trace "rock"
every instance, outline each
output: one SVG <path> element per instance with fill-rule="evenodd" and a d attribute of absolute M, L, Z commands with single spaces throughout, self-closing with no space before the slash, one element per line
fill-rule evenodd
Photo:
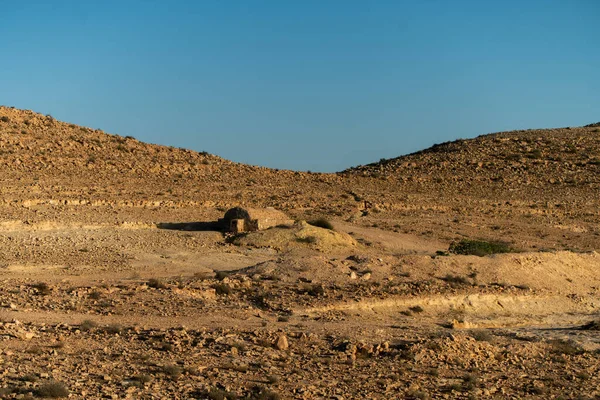
<path fill-rule="evenodd" d="M 31 340 L 34 336 L 35 338 L 35 333 L 31 332 L 21 332 L 19 335 L 19 337 L 23 340 Z"/>
<path fill-rule="evenodd" d="M 455 319 L 451 322 L 452 329 L 471 329 L 476 327 L 475 325 L 467 321 L 459 321 Z"/>
<path fill-rule="evenodd" d="M 276 341 L 275 343 L 275 347 L 279 350 L 285 351 L 286 350 L 289 348 L 289 345 L 287 337 L 284 335 L 280 335 Z"/>

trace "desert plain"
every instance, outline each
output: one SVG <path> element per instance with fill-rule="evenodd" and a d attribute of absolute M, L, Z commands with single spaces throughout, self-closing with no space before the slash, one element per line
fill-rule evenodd
<path fill-rule="evenodd" d="M 0 397 L 10 399 L 47 398 L 101 399 L 593 399 L 600 396 L 600 125 L 502 132 L 440 144 L 420 152 L 330 174 L 279 170 L 236 163 L 207 153 L 143 143 L 138 140 L 64 122 L 30 111 L 0 106 Z M 228 209 L 233 207 L 274 208 L 287 214 L 292 223 L 235 235 L 216 224 Z"/>

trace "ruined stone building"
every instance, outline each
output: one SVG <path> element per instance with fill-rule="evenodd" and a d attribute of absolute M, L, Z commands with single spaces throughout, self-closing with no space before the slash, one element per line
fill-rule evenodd
<path fill-rule="evenodd" d="M 249 208 L 235 207 L 228 210 L 220 221 L 227 231 L 234 233 L 247 232 L 261 230 L 279 225 L 292 224 L 294 221 L 289 218 L 286 214 L 273 208 Z"/>

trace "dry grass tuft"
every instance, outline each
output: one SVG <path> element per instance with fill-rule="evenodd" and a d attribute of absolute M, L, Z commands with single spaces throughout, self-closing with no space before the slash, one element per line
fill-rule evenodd
<path fill-rule="evenodd" d="M 42 385 L 37 389 L 36 394 L 38 397 L 49 398 L 63 398 L 69 396 L 69 391 L 64 383 L 60 382 L 51 381 Z"/>

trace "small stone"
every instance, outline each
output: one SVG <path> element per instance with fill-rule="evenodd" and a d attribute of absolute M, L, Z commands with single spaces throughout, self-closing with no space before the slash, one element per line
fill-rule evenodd
<path fill-rule="evenodd" d="M 32 332 L 24 332 L 20 334 L 20 338 L 23 340 L 30 340 L 36 335 Z"/>
<path fill-rule="evenodd" d="M 354 280 L 358 278 L 356 273 L 353 270 L 350 274 L 350 279 Z"/>
<path fill-rule="evenodd" d="M 279 350 L 285 351 L 286 350 L 289 348 L 289 345 L 287 337 L 284 335 L 280 335 L 282 336 L 279 336 L 275 344 L 275 347 Z"/>

